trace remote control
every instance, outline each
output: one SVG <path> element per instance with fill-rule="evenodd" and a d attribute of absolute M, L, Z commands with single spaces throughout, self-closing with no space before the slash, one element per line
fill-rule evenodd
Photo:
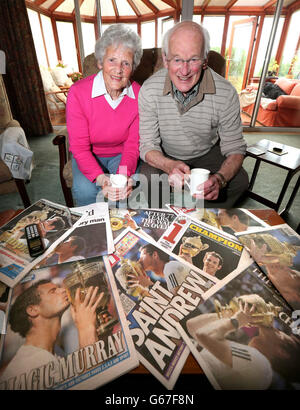
<path fill-rule="evenodd" d="M 29 251 L 30 256 L 32 257 L 36 257 L 40 255 L 44 252 L 44 245 L 41 237 L 39 233 L 38 226 L 37 224 L 30 224 L 25 227 L 25 234 Z"/>

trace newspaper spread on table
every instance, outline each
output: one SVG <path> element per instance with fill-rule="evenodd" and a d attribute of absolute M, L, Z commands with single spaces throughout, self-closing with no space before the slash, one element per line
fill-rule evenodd
<path fill-rule="evenodd" d="M 278 293 L 272 284 L 253 262 L 251 265 L 226 282 L 225 286 L 212 288 L 213 293 L 190 313 L 177 323 L 177 329 L 189 347 L 192 353 L 215 389 L 232 390 L 261 390 L 265 389 L 276 390 L 291 390 L 300 388 L 300 375 L 299 371 L 300 361 L 300 330 L 297 326 L 297 317 L 283 298 Z"/>
<path fill-rule="evenodd" d="M 217 280 L 222 280 L 249 263 L 250 255 L 236 237 L 235 237 L 201 222 L 197 222 L 191 219 L 186 215 L 178 215 L 169 228 L 162 236 L 158 242 L 162 247 L 177 255 L 188 263 L 208 273 Z"/>
<path fill-rule="evenodd" d="M 12 289 L 12 297 L 8 323 L 0 365 L 0 390 L 93 389 L 105 384 L 138 366 L 139 363 L 109 263 L 99 257 L 87 260 L 68 263 L 32 271 Z M 40 299 L 34 302 L 37 293 Z M 28 326 L 29 316 L 32 326 Z"/>
<path fill-rule="evenodd" d="M 178 286 L 190 277 L 190 281 L 186 286 L 195 290 L 200 297 L 217 283 L 207 275 L 199 270 L 189 266 L 148 238 L 137 231 L 127 228 L 115 241 L 115 252 L 107 257 L 110 261 L 120 295 L 121 301 L 128 321 L 131 334 L 141 362 L 168 390 L 173 388 L 189 353 L 186 347 L 174 326 L 175 321 L 194 308 L 193 304 L 177 293 Z"/>
<path fill-rule="evenodd" d="M 6 224 L 0 228 L 0 280 L 9 286 L 13 286 L 35 265 L 35 260 L 29 254 L 26 239 L 24 233 L 25 226 L 34 223 L 38 224 L 40 232 L 45 248 L 49 248 L 57 239 L 72 227 L 72 219 L 71 214 L 68 208 L 59 204 L 54 203 L 44 199 L 41 199 L 20 213 Z"/>
<path fill-rule="evenodd" d="M 109 217 L 108 207 L 107 203 L 96 203 L 83 214 L 80 219 L 47 250 L 37 261 L 35 267 L 37 268 L 81 260 L 88 259 L 93 257 L 106 255 L 112 253 L 114 248 L 112 233 Z"/>
<path fill-rule="evenodd" d="M 262 228 L 251 233 L 243 232 L 236 235 L 239 239 L 249 251 L 253 258 L 293 309 L 300 309 L 300 237 L 287 223 L 266 228 Z"/>

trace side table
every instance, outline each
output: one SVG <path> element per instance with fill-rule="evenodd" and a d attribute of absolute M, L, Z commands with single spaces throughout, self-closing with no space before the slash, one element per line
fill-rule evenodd
<path fill-rule="evenodd" d="M 263 139 L 251 146 L 265 150 L 265 153 L 261 155 L 253 154 L 247 150 L 246 155 L 255 159 L 255 163 L 247 193 L 249 197 L 260 202 L 277 211 L 278 212 L 292 177 L 300 171 L 300 149 L 282 144 L 278 144 L 272 141 L 265 139 Z M 277 167 L 287 170 L 287 175 L 276 202 L 270 200 L 254 192 L 253 189 L 261 162 L 265 162 Z M 278 213 L 281 215 L 289 211 L 300 185 L 300 177 L 299 177 L 291 195 L 285 208 Z M 282 146 L 283 151 L 287 151 L 287 154 L 279 155 L 269 151 L 273 149 L 273 147 L 278 145 Z M 274 180 L 274 190 L 277 186 Z"/>

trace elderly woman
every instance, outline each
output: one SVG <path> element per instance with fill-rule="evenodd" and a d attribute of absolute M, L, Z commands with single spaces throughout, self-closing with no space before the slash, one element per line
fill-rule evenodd
<path fill-rule="evenodd" d="M 73 195 L 77 206 L 87 205 L 96 202 L 96 198 L 101 188 L 103 196 L 112 201 L 117 201 L 127 198 L 132 190 L 132 181 L 130 177 L 136 172 L 139 156 L 139 137 L 138 94 L 141 87 L 135 82 L 130 82 L 131 75 L 140 62 L 142 55 L 141 41 L 138 35 L 126 26 L 122 24 L 114 24 L 107 29 L 95 45 L 95 55 L 100 72 L 77 82 L 70 89 L 67 100 L 66 115 L 70 149 L 72 153 Z M 115 188 L 111 183 L 108 174 L 123 174 L 127 179 L 127 185 L 122 188 Z"/>

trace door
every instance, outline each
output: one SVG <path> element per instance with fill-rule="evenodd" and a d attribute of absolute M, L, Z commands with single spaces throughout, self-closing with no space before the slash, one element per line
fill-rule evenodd
<path fill-rule="evenodd" d="M 233 22 L 230 36 L 230 40 L 227 58 L 226 73 L 226 77 L 235 87 L 238 93 L 246 87 L 254 41 L 257 24 L 257 17 L 253 17 Z"/>

